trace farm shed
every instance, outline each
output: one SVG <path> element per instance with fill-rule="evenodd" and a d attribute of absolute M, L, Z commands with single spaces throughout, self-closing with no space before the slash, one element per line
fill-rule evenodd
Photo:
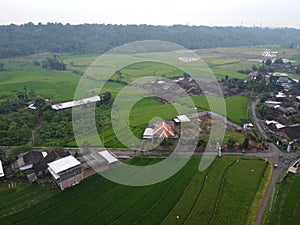
<path fill-rule="evenodd" d="M 143 139 L 152 139 L 153 137 L 153 129 L 151 128 L 146 128 L 143 134 Z"/>
<path fill-rule="evenodd" d="M 97 102 L 101 100 L 100 96 L 94 96 L 92 97 L 91 97 L 79 100 L 66 102 L 58 104 L 52 105 L 52 109 L 56 110 L 57 111 L 63 110 L 68 108 L 72 108 L 78 106 L 85 105 L 89 103 L 93 103 Z"/>
<path fill-rule="evenodd" d="M 98 172 L 102 172 L 109 169 L 111 165 L 112 166 L 118 163 L 119 163 L 119 161 L 115 155 L 109 151 L 107 150 L 103 150 L 105 151 L 93 151 L 89 154 L 83 156 L 78 159 L 82 162 L 82 168 L 84 171 L 84 176 L 85 178 L 95 173 L 95 171 Z"/>
<path fill-rule="evenodd" d="M 174 119 L 175 122 L 180 123 L 178 122 L 182 123 L 186 123 L 192 121 L 185 115 L 180 115 L 175 118 Z"/>
<path fill-rule="evenodd" d="M 71 155 L 66 157 L 65 157 L 50 163 L 48 163 L 48 169 L 51 174 L 56 182 L 57 182 L 58 186 L 63 190 L 68 187 L 72 186 L 79 183 L 83 179 L 83 175 L 82 171 L 81 164 L 76 158 Z"/>
<path fill-rule="evenodd" d="M 116 156 L 112 153 L 106 150 L 103 151 L 98 152 L 98 154 L 102 156 L 108 163 L 110 165 L 115 163 L 119 161 L 118 160 Z"/>

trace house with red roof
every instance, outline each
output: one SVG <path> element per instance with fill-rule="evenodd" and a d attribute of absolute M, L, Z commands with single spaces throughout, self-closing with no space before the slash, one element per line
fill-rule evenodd
<path fill-rule="evenodd" d="M 174 136 L 174 132 L 172 126 L 167 123 L 164 121 L 156 125 L 154 129 L 153 130 L 153 136 L 157 136 L 161 138 L 165 138 L 172 137 Z"/>

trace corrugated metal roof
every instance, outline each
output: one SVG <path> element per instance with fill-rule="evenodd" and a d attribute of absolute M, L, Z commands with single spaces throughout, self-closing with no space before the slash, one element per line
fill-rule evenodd
<path fill-rule="evenodd" d="M 118 161 L 118 159 L 112 155 L 109 151 L 105 150 L 103 151 L 98 152 L 101 156 L 107 160 L 109 164 L 110 164 L 114 162 Z"/>
<path fill-rule="evenodd" d="M 84 105 L 88 103 L 92 103 L 97 102 L 101 100 L 100 96 L 95 96 L 91 97 L 79 100 L 67 102 L 58 104 L 52 105 L 52 109 L 56 110 L 60 110 L 68 108 L 76 107 L 77 106 Z"/>
<path fill-rule="evenodd" d="M 190 122 L 191 120 L 185 115 L 180 115 L 176 117 L 181 121 L 179 122 Z"/>
<path fill-rule="evenodd" d="M 47 164 L 49 167 L 54 173 L 59 174 L 61 172 L 71 168 L 77 166 L 81 164 L 76 158 L 71 155 L 66 157 L 65 157 L 52 162 Z"/>
<path fill-rule="evenodd" d="M 151 128 L 146 128 L 143 134 L 143 138 L 152 138 L 153 136 L 153 129 Z"/>

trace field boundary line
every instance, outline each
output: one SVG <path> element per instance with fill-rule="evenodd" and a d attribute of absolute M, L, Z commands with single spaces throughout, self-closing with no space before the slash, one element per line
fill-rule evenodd
<path fill-rule="evenodd" d="M 186 221 L 189 217 L 194 208 L 200 197 L 201 193 L 202 193 L 207 179 L 207 175 L 210 169 L 208 169 L 205 175 L 205 178 L 203 182 L 202 181 L 202 185 L 200 191 L 199 191 L 195 200 L 190 210 L 187 215 L 184 219 L 183 223 L 184 225 Z M 211 168 L 210 166 L 209 168 Z"/>
<path fill-rule="evenodd" d="M 262 202 L 266 191 L 268 187 L 271 180 L 273 171 L 271 162 L 267 161 L 267 162 L 265 165 L 263 172 L 260 177 L 256 190 L 256 191 L 253 196 L 251 202 L 251 206 L 247 209 L 247 213 L 245 218 L 244 220 L 244 224 L 254 224 L 258 213 L 259 211 L 260 206 Z M 252 219 L 255 221 L 251 221 L 251 218 L 248 217 L 251 215 L 250 212 L 254 208 L 256 208 L 254 203 L 256 198 L 259 198 L 260 200 L 260 203 L 258 209 L 257 207 L 257 212 L 255 216 L 256 217 Z M 262 184 L 261 185 L 261 181 L 265 178 L 266 178 L 266 183 Z M 261 188 L 263 192 L 259 193 L 259 191 Z M 259 197 L 260 194 L 262 196 L 261 200 Z M 273 200 L 274 194 L 274 192 L 272 192 L 273 197 L 272 198 Z M 254 223 L 250 223 L 250 222 L 254 222 Z"/>
<path fill-rule="evenodd" d="M 227 167 L 224 171 L 221 181 L 221 185 L 220 183 L 218 194 L 214 205 L 213 213 L 212 214 L 209 222 L 208 225 L 211 225 L 215 217 L 218 205 L 222 191 L 222 190 L 225 180 L 226 175 L 228 171 L 233 165 L 237 163 L 237 161 L 234 161 L 234 162 L 227 166 Z"/>

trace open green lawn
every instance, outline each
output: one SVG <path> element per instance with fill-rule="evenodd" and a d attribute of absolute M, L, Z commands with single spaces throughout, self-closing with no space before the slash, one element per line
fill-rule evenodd
<path fill-rule="evenodd" d="M 278 191 L 273 202 L 272 211 L 267 214 L 267 219 L 264 224 L 273 225 L 294 225 L 299 224 L 300 218 L 300 176 L 299 174 L 293 175 L 295 174 L 288 174 L 280 183 L 277 188 Z"/>
<path fill-rule="evenodd" d="M 248 159 L 239 157 L 226 157 L 215 160 L 208 170 L 202 172 L 198 172 L 199 158 L 192 158 L 182 170 L 166 181 L 153 185 L 141 187 L 133 187 L 121 185 L 111 182 L 98 175 L 93 176 L 85 180 L 78 185 L 65 190 L 52 197 L 13 215 L 1 217 L 1 224 L 107 224 L 180 224 L 207 224 L 210 220 L 212 224 L 233 225 L 238 225 L 247 219 L 247 213 L 266 165 L 264 160 L 255 158 Z M 133 159 L 130 163 L 136 165 L 146 165 L 155 163 L 162 159 Z"/>

